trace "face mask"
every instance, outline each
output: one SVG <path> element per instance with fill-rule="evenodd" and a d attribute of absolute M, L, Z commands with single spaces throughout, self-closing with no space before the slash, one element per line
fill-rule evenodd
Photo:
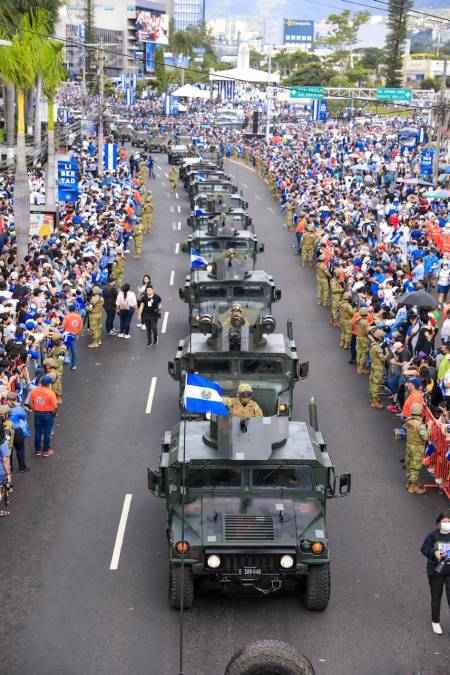
<path fill-rule="evenodd" d="M 443 534 L 450 534 L 450 521 L 441 521 L 440 525 L 440 529 Z"/>

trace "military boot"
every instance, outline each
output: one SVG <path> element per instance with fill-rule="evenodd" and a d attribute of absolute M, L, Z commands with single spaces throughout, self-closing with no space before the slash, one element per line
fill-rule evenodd
<path fill-rule="evenodd" d="M 369 375 L 370 373 L 370 371 L 363 367 L 360 370 L 360 374 L 365 375 Z"/>
<path fill-rule="evenodd" d="M 339 344 L 340 348 L 345 348 L 345 344 L 343 340 L 341 340 L 340 345 Z"/>
<path fill-rule="evenodd" d="M 424 487 L 420 486 L 416 483 L 411 483 L 408 489 L 408 493 L 413 494 L 422 494 L 426 492 L 426 490 Z"/>
<path fill-rule="evenodd" d="M 373 399 L 372 402 L 372 407 L 379 409 L 383 409 L 384 407 L 384 406 L 379 399 Z"/>

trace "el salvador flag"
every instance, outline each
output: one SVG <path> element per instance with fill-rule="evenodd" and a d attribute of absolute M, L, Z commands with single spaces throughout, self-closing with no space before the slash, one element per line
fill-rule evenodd
<path fill-rule="evenodd" d="M 209 263 L 206 259 L 199 255 L 199 254 L 195 249 L 191 248 L 191 269 L 195 269 L 199 267 L 205 266 Z"/>
<path fill-rule="evenodd" d="M 229 410 L 223 402 L 221 387 L 216 383 L 212 381 L 194 374 L 187 373 L 183 399 L 183 404 L 186 412 L 195 413 L 209 413 L 218 415 L 229 416 Z"/>
<path fill-rule="evenodd" d="M 203 172 L 199 172 L 198 175 L 198 181 L 201 182 L 205 182 L 206 180 L 206 174 Z"/>
<path fill-rule="evenodd" d="M 204 214 L 204 210 L 200 209 L 201 208 L 196 208 L 194 214 L 196 216 L 202 215 Z"/>
<path fill-rule="evenodd" d="M 431 442 L 430 441 L 425 451 L 425 456 L 429 457 L 433 455 L 436 450 L 436 446 Z"/>

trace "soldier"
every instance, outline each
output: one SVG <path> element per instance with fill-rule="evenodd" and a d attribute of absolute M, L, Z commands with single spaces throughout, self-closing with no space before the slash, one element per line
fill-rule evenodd
<path fill-rule="evenodd" d="M 142 253 L 143 233 L 143 227 L 141 223 L 137 222 L 133 230 L 133 235 L 135 247 L 135 254 L 132 258 L 136 260 L 140 259 Z"/>
<path fill-rule="evenodd" d="M 216 257 L 216 261 L 224 260 L 228 262 L 228 267 L 231 267 L 233 263 L 237 256 L 235 249 L 231 248 L 220 254 Z"/>
<path fill-rule="evenodd" d="M 380 330 L 376 330 L 373 334 L 374 341 L 370 349 L 370 355 L 371 367 L 369 379 L 369 394 L 371 407 L 380 409 L 385 408 L 379 399 L 379 391 L 383 381 L 386 363 L 386 353 L 382 346 L 381 342 L 385 337 L 384 331 Z"/>
<path fill-rule="evenodd" d="M 53 389 L 54 383 L 56 382 L 57 376 L 56 365 L 56 361 L 52 358 L 46 358 L 43 360 L 44 374 L 50 376 L 52 380 L 51 388 Z"/>
<path fill-rule="evenodd" d="M 111 279 L 116 279 L 119 288 L 121 288 L 123 284 L 123 279 L 125 263 L 125 256 L 124 252 L 123 247 L 119 246 L 121 247 L 117 247 L 116 254 L 116 258 L 114 262 L 112 272 Z"/>
<path fill-rule="evenodd" d="M 289 200 L 288 200 L 286 204 L 286 210 L 287 226 L 289 230 L 293 230 L 293 218 L 295 210 L 295 207 L 293 203 Z"/>
<path fill-rule="evenodd" d="M 301 254 L 302 258 L 302 266 L 305 267 L 307 260 L 310 268 L 312 267 L 314 251 L 317 240 L 316 236 L 311 225 L 310 224 L 307 228 L 302 240 L 302 250 Z"/>
<path fill-rule="evenodd" d="M 92 342 L 87 346 L 91 348 L 96 348 L 101 345 L 102 329 L 102 310 L 104 301 L 100 294 L 101 290 L 98 286 L 94 286 L 92 290 L 92 298 L 87 306 L 87 310 L 89 318 L 89 323 L 93 337 Z"/>
<path fill-rule="evenodd" d="M 418 485 L 418 479 L 423 460 L 425 446 L 428 440 L 428 432 L 425 424 L 423 421 L 423 406 L 419 403 L 414 403 L 411 407 L 411 413 L 404 423 L 404 427 L 406 431 L 406 441 L 405 468 L 407 480 L 406 486 L 410 494 L 422 494 L 426 491 L 424 487 Z"/>
<path fill-rule="evenodd" d="M 147 233 L 151 230 L 152 224 L 153 205 L 152 196 L 151 192 L 149 192 L 144 203 L 143 212 L 143 233 Z"/>
<path fill-rule="evenodd" d="M 264 416 L 260 407 L 253 399 L 252 401 L 253 391 L 251 385 L 247 383 L 242 383 L 237 390 L 237 396 L 225 399 L 225 403 L 229 410 L 232 416 L 243 417 L 249 418 L 247 417 Z"/>
<path fill-rule="evenodd" d="M 329 280 L 331 275 L 325 263 L 325 256 L 319 256 L 319 261 L 316 266 L 317 297 L 317 304 L 325 306 L 328 306 L 329 284 Z"/>
<path fill-rule="evenodd" d="M 173 165 L 172 168 L 169 174 L 169 179 L 171 187 L 172 192 L 175 192 L 177 187 L 178 174 L 177 170 Z"/>
<path fill-rule="evenodd" d="M 339 316 L 341 332 L 341 341 L 340 346 L 344 349 L 348 349 L 350 344 L 352 329 L 351 320 L 355 312 L 355 311 L 350 302 L 351 294 L 348 292 L 343 292 L 342 299 L 339 305 Z"/>
<path fill-rule="evenodd" d="M 340 274 L 340 270 L 335 270 L 330 282 L 331 298 L 331 316 L 330 323 L 332 326 L 339 327 L 339 322 L 338 318 L 339 308 L 340 303 L 343 293 L 344 288 L 339 280 Z"/>
<path fill-rule="evenodd" d="M 357 322 L 356 352 L 357 370 L 357 374 L 369 374 L 369 371 L 365 368 L 368 352 L 368 336 L 370 325 L 367 319 L 368 308 L 363 306 L 360 310 L 360 318 Z"/>
<path fill-rule="evenodd" d="M 56 372 L 56 379 L 52 386 L 52 388 L 57 398 L 58 404 L 62 403 L 62 381 L 64 365 L 64 361 L 67 353 L 67 349 L 63 342 L 64 337 L 62 333 L 56 332 L 51 334 L 51 338 L 53 346 L 48 353 L 48 357 L 55 362 L 54 369 Z"/>

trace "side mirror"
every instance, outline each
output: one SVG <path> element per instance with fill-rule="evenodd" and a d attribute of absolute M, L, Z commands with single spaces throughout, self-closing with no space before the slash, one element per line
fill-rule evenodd
<path fill-rule="evenodd" d="M 168 364 L 168 371 L 170 376 L 174 379 L 176 379 L 175 365 L 173 361 L 169 361 Z"/>
<path fill-rule="evenodd" d="M 301 379 L 305 379 L 308 377 L 309 373 L 309 361 L 298 364 L 300 365 L 299 366 L 298 370 L 299 374 L 299 378 Z"/>
<path fill-rule="evenodd" d="M 160 474 L 159 469 L 152 469 L 148 468 L 148 489 L 156 496 L 160 496 Z"/>
<path fill-rule="evenodd" d="M 281 300 L 282 294 L 282 290 L 280 289 L 274 289 L 274 300 L 277 301 Z"/>
<path fill-rule="evenodd" d="M 186 299 L 185 298 L 185 290 L 184 288 L 180 288 L 179 291 L 179 298 L 182 300 Z"/>
<path fill-rule="evenodd" d="M 181 250 L 185 253 L 189 252 L 190 248 L 190 242 L 188 241 L 186 242 L 182 242 L 181 246 Z"/>
<path fill-rule="evenodd" d="M 348 473 L 340 475 L 339 482 L 339 496 L 345 496 L 349 495 L 351 488 L 351 473 Z"/>
<path fill-rule="evenodd" d="M 259 252 L 263 252 L 265 247 L 264 243 L 260 243 L 258 247 Z"/>

